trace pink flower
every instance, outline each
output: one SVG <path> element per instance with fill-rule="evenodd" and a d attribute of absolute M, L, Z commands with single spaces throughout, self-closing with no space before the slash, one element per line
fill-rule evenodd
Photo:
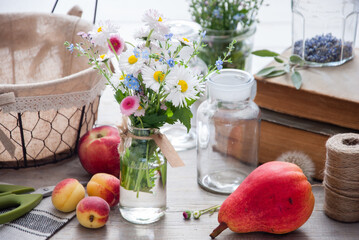
<path fill-rule="evenodd" d="M 167 107 L 163 102 L 160 107 L 162 110 L 167 110 Z"/>
<path fill-rule="evenodd" d="M 78 32 L 77 35 L 82 37 L 83 38 L 87 38 L 88 36 L 88 34 L 84 32 Z"/>
<path fill-rule="evenodd" d="M 122 100 L 120 104 L 120 108 L 123 115 L 129 116 L 133 114 L 138 109 L 140 105 L 139 103 L 140 101 L 138 97 L 136 96 L 128 96 Z"/>
<path fill-rule="evenodd" d="M 117 55 L 120 55 L 122 52 L 125 46 L 125 42 L 118 34 L 115 34 L 111 35 L 110 39 L 109 39 Z M 112 48 L 111 47 L 109 43 L 108 46 L 111 52 L 113 52 Z"/>

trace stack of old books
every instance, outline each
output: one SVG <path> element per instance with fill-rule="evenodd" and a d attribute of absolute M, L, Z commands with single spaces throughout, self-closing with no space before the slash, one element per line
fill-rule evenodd
<path fill-rule="evenodd" d="M 355 57 L 354 59 L 338 67 L 309 68 L 300 70 L 302 77 L 302 86 L 300 90 L 295 89 L 288 75 L 266 79 L 256 77 L 257 83 L 257 95 L 254 101 L 262 108 L 262 118 L 260 144 L 259 159 L 261 163 L 274 160 L 283 152 L 296 150 L 301 151 L 309 155 L 315 163 L 316 169 L 316 174 L 315 178 L 321 180 L 323 176 L 323 172 L 326 156 L 326 151 L 325 144 L 327 139 L 334 134 L 348 132 L 359 132 L 359 57 Z M 284 55 L 290 56 L 290 50 L 287 50 Z M 276 65 L 274 62 L 269 65 Z M 356 50 L 357 55 L 359 50 Z"/>

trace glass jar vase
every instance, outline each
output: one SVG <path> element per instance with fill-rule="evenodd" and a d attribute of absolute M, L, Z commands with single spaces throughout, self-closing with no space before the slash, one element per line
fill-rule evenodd
<path fill-rule="evenodd" d="M 250 73 L 251 69 L 251 54 L 253 47 L 254 35 L 256 31 L 256 26 L 254 24 L 249 27 L 239 30 L 224 30 L 202 29 L 207 32 L 202 42 L 208 46 L 201 49 L 199 55 L 200 58 L 208 65 L 214 65 L 219 58 L 223 58 L 223 53 L 227 52 L 229 44 L 234 40 L 237 40 L 233 50 L 230 55 L 232 63 L 225 62 L 223 65 L 224 68 L 232 68 L 244 70 Z"/>
<path fill-rule="evenodd" d="M 226 194 L 232 193 L 247 176 L 253 170 L 257 167 L 258 161 L 258 153 L 260 129 L 260 108 L 253 102 L 256 92 L 256 83 L 252 75 L 244 71 L 232 69 L 224 69 L 217 73 L 212 73 L 207 80 L 207 100 L 202 103 L 199 107 L 197 115 L 197 180 L 199 185 L 205 189 L 212 192 Z"/>
<path fill-rule="evenodd" d="M 129 133 L 124 141 L 124 148 L 120 153 L 120 177 L 121 181 L 120 188 L 120 196 L 119 209 L 123 218 L 130 222 L 138 224 L 147 224 L 158 221 L 165 213 L 166 207 L 167 166 L 167 162 L 156 143 L 150 136 L 159 133 L 159 129 L 140 128 L 136 128 L 129 126 Z"/>
<path fill-rule="evenodd" d="M 355 0 L 292 0 L 292 53 L 300 56 L 305 60 L 307 65 L 316 67 L 329 66 L 337 66 L 346 62 L 354 57 L 354 48 L 357 28 L 359 5 L 359 1 Z"/>

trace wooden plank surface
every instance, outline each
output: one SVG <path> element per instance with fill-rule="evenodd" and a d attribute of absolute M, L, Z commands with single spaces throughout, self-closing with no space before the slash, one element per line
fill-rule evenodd
<path fill-rule="evenodd" d="M 217 225 L 217 213 L 210 217 L 206 214 L 199 220 L 184 221 L 182 217 L 182 211 L 187 209 L 192 210 L 205 208 L 221 202 L 227 197 L 206 192 L 197 185 L 196 178 L 196 159 L 195 150 L 179 153 L 187 165 L 182 168 L 174 169 L 168 168 L 168 198 L 167 202 L 168 210 L 165 217 L 159 222 L 144 226 L 131 224 L 122 219 L 117 209 L 111 211 L 110 219 L 104 228 L 96 230 L 86 229 L 80 226 L 75 218 L 62 229 L 50 239 L 124 239 L 128 240 L 139 239 L 149 240 L 154 239 L 210 239 L 208 235 Z M 347 224 L 337 222 L 326 217 L 323 212 L 323 191 L 321 187 L 314 187 L 316 202 L 315 209 L 312 216 L 305 225 L 293 233 L 282 235 L 274 235 L 262 233 L 240 234 L 233 233 L 229 230 L 224 231 L 217 239 L 267 239 L 336 240 L 359 239 L 359 223 Z M 166 14 L 169 18 L 189 20 L 187 1 L 139 0 L 124 3 L 116 0 L 99 1 L 98 15 L 97 20 L 111 19 L 121 25 L 121 34 L 128 40 L 132 35 L 133 31 L 139 27 L 142 12 L 148 8 L 155 8 Z M 259 15 L 260 22 L 255 37 L 254 50 L 265 49 L 281 52 L 291 44 L 291 23 L 290 0 L 276 0 L 261 8 Z M 79 180 L 89 180 L 90 176 L 83 170 L 77 159 L 73 158 L 57 164 L 52 164 L 42 167 L 17 170 L 0 169 L 0 181 L 37 187 L 53 185 L 65 178 L 73 177 Z M 54 1 L 42 0 L 19 0 L 15 1 L 1 1 L 0 6 L 0 12 L 11 12 L 34 11 L 49 12 L 53 5 Z M 118 104 L 111 98 L 102 98 L 99 115 L 99 123 L 118 123 Z M 93 5 L 94 1 L 80 0 L 75 2 L 84 10 L 83 18 L 92 21 Z M 74 5 L 73 1 L 64 0 L 59 2 L 55 12 L 64 14 Z M 256 72 L 266 65 L 271 60 L 254 56 L 252 72 Z M 111 95 L 111 91 L 106 91 Z"/>
<path fill-rule="evenodd" d="M 75 240 L 88 239 L 139 239 L 150 240 L 154 239 L 158 240 L 177 239 L 210 239 L 209 235 L 213 229 L 217 226 L 217 213 L 211 216 L 207 215 L 203 215 L 199 220 L 191 220 L 185 221 L 182 216 L 182 212 L 187 209 L 190 210 L 203 209 L 221 203 L 227 196 L 213 194 L 205 191 L 199 187 L 196 181 L 196 153 L 194 149 L 189 151 L 179 152 L 186 165 L 185 167 L 173 169 L 169 167 L 168 174 L 167 204 L 168 209 L 164 218 L 158 222 L 148 225 L 136 225 L 126 222 L 121 216 L 117 208 L 112 209 L 109 221 L 104 228 L 95 230 L 83 228 L 74 217 L 67 225 L 54 235 L 51 239 L 62 240 L 77 239 Z M 287 239 L 293 240 L 297 239 L 304 240 L 355 240 L 359 239 L 359 223 L 346 224 L 335 221 L 327 217 L 323 211 L 323 200 L 324 196 L 322 187 L 312 187 L 316 198 L 315 208 L 311 218 L 299 229 L 291 233 L 283 235 L 275 235 L 264 233 L 260 233 L 240 234 L 234 233 L 227 229 L 216 239 Z M 29 186 L 38 187 L 56 184 L 56 183 L 65 178 L 76 178 L 79 180 L 89 180 L 90 176 L 82 168 L 77 157 L 56 164 L 52 164 L 41 167 L 16 170 L 0 169 L 0 182 L 5 182 Z"/>

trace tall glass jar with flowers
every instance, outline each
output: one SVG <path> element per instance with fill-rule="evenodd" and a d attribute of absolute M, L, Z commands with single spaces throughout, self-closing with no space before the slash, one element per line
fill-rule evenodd
<path fill-rule="evenodd" d="M 192 42 L 185 37 L 177 37 L 170 32 L 164 16 L 155 10 L 147 10 L 143 17 L 144 27 L 135 33 L 136 43 L 124 42 L 119 33 L 117 27 L 108 22 L 100 23 L 95 26 L 94 30 L 88 33 L 79 33 L 85 42 L 74 44 L 68 42 L 64 43 L 70 51 L 78 50 L 79 55 L 88 57 L 91 64 L 107 79 L 108 83 L 113 89 L 115 98 L 120 105 L 122 115 L 128 117 L 128 125 L 121 126 L 123 140 L 119 147 L 120 155 L 120 212 L 125 219 L 134 223 L 145 224 L 157 221 L 164 215 L 166 207 L 167 159 L 174 166 L 182 165 L 173 148 L 159 130 L 165 123 L 172 124 L 180 122 L 189 130 L 191 126 L 191 119 L 192 115 L 190 107 L 200 96 L 204 90 L 204 81 L 208 74 L 221 69 L 221 65 L 210 67 L 207 75 L 195 74 L 189 65 L 190 60 L 196 55 L 203 46 L 202 41 L 204 34 L 200 32 L 200 40 Z M 103 46 L 108 46 L 109 52 L 103 53 L 95 50 L 96 45 Z M 234 41 L 224 55 L 223 62 L 231 61 L 227 58 L 233 48 Z M 114 60 L 111 67 L 110 58 Z"/>
<path fill-rule="evenodd" d="M 202 40 L 208 47 L 201 50 L 199 56 L 208 64 L 222 63 L 223 54 L 226 50 L 228 44 L 235 40 L 237 41 L 231 54 L 232 63 L 224 63 L 222 67 L 229 68 L 234 68 L 249 71 L 251 70 L 251 53 L 253 46 L 253 40 L 256 30 L 257 14 L 259 9 L 263 2 L 263 0 L 190 0 L 190 11 L 194 20 L 201 25 L 207 36 Z"/>

